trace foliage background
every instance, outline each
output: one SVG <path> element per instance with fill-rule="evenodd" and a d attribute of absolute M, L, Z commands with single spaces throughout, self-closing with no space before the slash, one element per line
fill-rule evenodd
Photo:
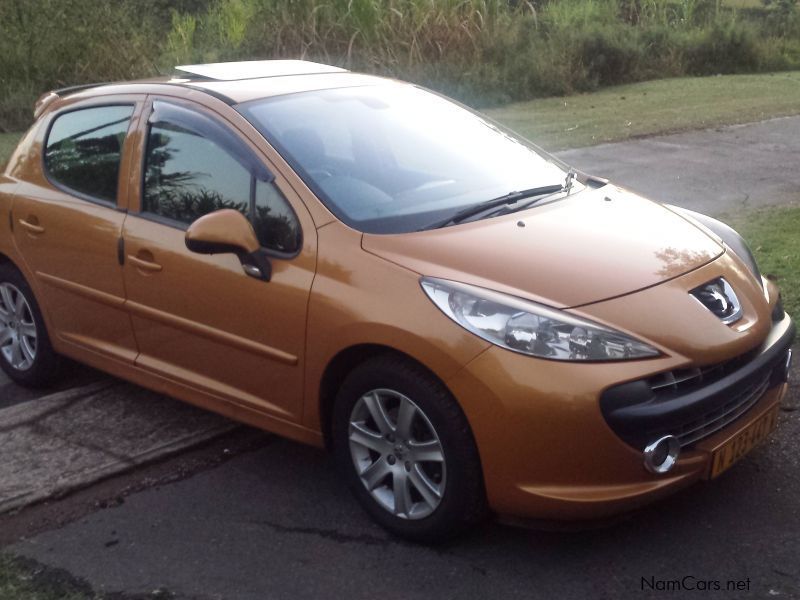
<path fill-rule="evenodd" d="M 591 90 L 608 85 L 675 76 L 788 70 L 800 68 L 800 18 L 795 0 L 131 0 L 0 0 L 0 131 L 17 131 L 30 121 L 33 102 L 42 92 L 59 86 L 169 74 L 175 64 L 278 57 L 310 59 L 415 81 L 442 91 L 474 105 L 486 107 L 512 101 Z"/>

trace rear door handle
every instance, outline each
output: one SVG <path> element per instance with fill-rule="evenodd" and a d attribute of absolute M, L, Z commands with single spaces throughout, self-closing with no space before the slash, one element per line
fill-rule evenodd
<path fill-rule="evenodd" d="M 146 271 L 153 272 L 158 272 L 162 271 L 163 267 L 159 264 L 151 261 L 141 259 L 136 256 L 132 255 L 128 255 L 128 260 L 139 269 Z"/>
<path fill-rule="evenodd" d="M 45 228 L 35 223 L 30 222 L 24 219 L 19 219 L 19 224 L 24 228 L 31 233 L 36 234 L 42 234 L 45 232 Z"/>

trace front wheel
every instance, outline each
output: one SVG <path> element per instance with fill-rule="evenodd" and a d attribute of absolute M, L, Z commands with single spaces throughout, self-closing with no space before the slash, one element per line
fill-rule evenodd
<path fill-rule="evenodd" d="M 460 533 L 484 514 L 485 501 L 479 457 L 466 417 L 445 387 L 426 370 L 410 361 L 390 355 L 369 360 L 358 367 L 347 377 L 337 397 L 334 413 L 333 442 L 337 463 L 359 501 L 375 520 L 394 534 L 415 541 L 430 543 L 442 541 Z"/>
<path fill-rule="evenodd" d="M 16 383 L 30 387 L 43 387 L 51 383 L 57 374 L 58 358 L 52 348 L 42 316 L 31 289 L 21 274 L 11 264 L 0 265 L 0 368 Z"/>

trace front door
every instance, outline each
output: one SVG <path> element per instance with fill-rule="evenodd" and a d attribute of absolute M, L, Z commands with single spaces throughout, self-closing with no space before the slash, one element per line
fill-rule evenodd
<path fill-rule="evenodd" d="M 56 345 L 67 343 L 130 363 L 136 357 L 136 346 L 129 317 L 124 308 L 125 294 L 118 247 L 126 214 L 125 164 L 132 147 L 126 136 L 132 121 L 141 110 L 143 97 L 106 97 L 102 102 L 78 103 L 55 114 L 40 126 L 37 142 L 44 146 L 44 162 L 32 166 L 33 172 L 20 183 L 12 208 L 12 220 L 15 242 L 29 270 L 34 274 L 42 308 L 49 318 L 53 340 Z"/>
<path fill-rule="evenodd" d="M 140 352 L 136 362 L 140 367 L 206 393 L 290 421 L 300 421 L 302 413 L 302 380 L 307 303 L 316 262 L 316 231 L 301 201 L 281 179 L 274 179 L 261 161 L 255 168 L 256 151 L 248 146 L 228 123 L 198 107 L 155 100 L 147 126 L 143 165 L 138 211 L 131 211 L 124 225 L 124 278 L 130 312 Z M 209 256 L 192 253 L 185 246 L 185 228 L 198 217 L 223 208 L 237 208 L 251 220 L 264 248 L 272 254 L 272 280 L 265 282 L 246 275 L 237 257 L 231 254 Z"/>

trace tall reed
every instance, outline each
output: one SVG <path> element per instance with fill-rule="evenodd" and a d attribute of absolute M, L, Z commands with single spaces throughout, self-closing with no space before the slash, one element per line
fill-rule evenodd
<path fill-rule="evenodd" d="M 0 5 L 0 130 L 17 129 L 27 122 L 35 95 L 52 87 L 91 81 L 124 79 L 170 72 L 175 64 L 278 57 L 304 58 L 417 81 L 478 105 L 593 89 L 601 86 L 656 77 L 800 68 L 800 19 L 794 0 L 771 0 L 771 7 L 731 8 L 725 0 L 114 0 L 1 0 Z"/>

